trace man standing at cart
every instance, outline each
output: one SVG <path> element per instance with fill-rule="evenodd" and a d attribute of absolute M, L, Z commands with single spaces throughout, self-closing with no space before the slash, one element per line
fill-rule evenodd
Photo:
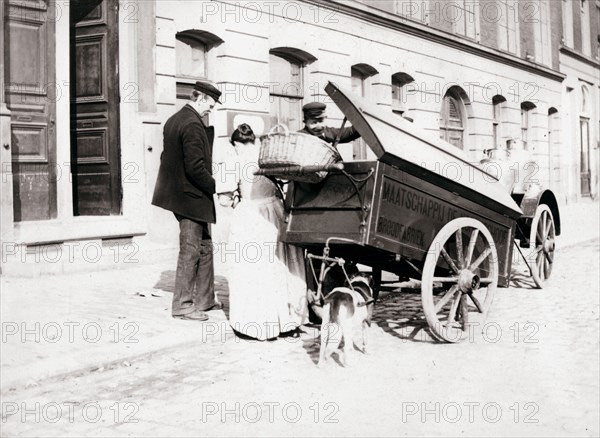
<path fill-rule="evenodd" d="M 299 132 L 316 136 L 330 144 L 335 143 L 348 143 L 361 137 L 354 127 L 336 128 L 325 126 L 324 121 L 326 117 L 325 113 L 326 105 L 320 102 L 312 102 L 302 106 L 304 127 Z"/>
<path fill-rule="evenodd" d="M 164 127 L 164 144 L 158 176 L 152 200 L 152 204 L 173 212 L 179 223 L 180 233 L 179 240 L 180 246 L 176 272 L 172 306 L 172 316 L 179 319 L 203 321 L 209 319 L 205 311 L 223 308 L 222 304 L 215 299 L 214 280 L 213 250 L 209 224 L 216 223 L 215 208 L 213 198 L 215 191 L 215 180 L 212 175 L 212 147 L 214 136 L 214 128 L 205 125 L 203 118 L 208 115 L 219 101 L 221 92 L 209 82 L 197 81 L 190 96 L 190 101 L 178 112 L 168 119 Z"/>
<path fill-rule="evenodd" d="M 299 132 L 315 136 L 330 144 L 347 143 L 360 138 L 360 135 L 353 126 L 338 128 L 329 127 L 324 124 L 326 107 L 325 103 L 317 102 L 312 102 L 302 106 L 304 127 Z M 320 303 L 315 302 L 317 288 L 317 284 L 312 273 L 312 268 L 306 260 L 306 280 L 309 291 L 308 295 L 311 308 L 314 306 L 320 307 Z M 314 319 L 311 314 L 312 322 L 318 322 L 318 319 Z M 318 312 L 313 310 L 314 314 Z"/>

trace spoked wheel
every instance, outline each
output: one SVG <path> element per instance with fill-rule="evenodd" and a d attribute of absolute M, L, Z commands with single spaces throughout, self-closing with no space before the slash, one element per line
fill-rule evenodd
<path fill-rule="evenodd" d="M 436 236 L 428 252 L 423 269 L 421 289 L 423 310 L 430 329 L 439 341 L 454 342 L 462 340 L 468 333 L 469 322 L 481 323 L 485 318 L 493 300 L 498 281 L 498 261 L 496 248 L 491 235 L 487 228 L 479 221 L 469 218 L 458 218 L 445 225 Z"/>
<path fill-rule="evenodd" d="M 531 225 L 530 244 L 528 262 L 529 263 L 532 277 L 537 287 L 541 289 L 551 274 L 553 265 L 555 248 L 555 228 L 554 219 L 551 211 L 547 205 L 542 204 L 537 207 L 536 212 Z"/>

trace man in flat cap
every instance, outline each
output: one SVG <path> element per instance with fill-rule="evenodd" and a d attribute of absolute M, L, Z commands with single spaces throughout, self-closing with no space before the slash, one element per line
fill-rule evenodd
<path fill-rule="evenodd" d="M 334 143 L 337 139 L 339 143 L 347 143 L 357 139 L 361 136 L 354 127 L 338 128 L 329 127 L 324 125 L 326 105 L 320 102 L 312 102 L 303 106 L 303 121 L 305 125 L 303 129 L 298 132 L 300 132 L 316 136 L 329 143 Z"/>
<path fill-rule="evenodd" d="M 213 198 L 215 191 L 215 180 L 212 175 L 212 147 L 214 136 L 214 128 L 206 126 L 203 121 L 203 117 L 209 114 L 219 100 L 221 92 L 210 83 L 198 81 L 195 85 L 188 102 L 183 108 L 168 119 L 164 127 L 164 147 L 153 197 L 152 204 L 173 212 L 179 223 L 180 233 L 179 240 L 180 244 L 172 306 L 172 316 L 176 318 L 203 321 L 209 319 L 205 311 L 222 308 L 221 303 L 216 300 L 214 288 L 214 272 L 212 242 L 209 225 L 216 222 L 215 208 Z"/>
<path fill-rule="evenodd" d="M 319 102 L 312 102 L 303 106 L 303 116 L 304 128 L 298 132 L 316 136 L 330 144 L 336 143 L 348 143 L 361 137 L 354 127 L 336 128 L 325 126 L 324 121 L 326 117 L 325 113 L 326 109 L 326 104 Z M 306 259 L 306 281 L 308 289 L 314 293 L 317 289 L 317 284 L 313 275 L 309 274 L 312 268 Z"/>

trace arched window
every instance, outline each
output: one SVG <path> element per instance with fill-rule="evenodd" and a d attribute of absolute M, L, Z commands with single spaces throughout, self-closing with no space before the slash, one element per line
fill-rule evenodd
<path fill-rule="evenodd" d="M 447 92 L 444 97 L 440 114 L 440 138 L 448 142 L 461 149 L 465 149 L 465 133 L 467 116 L 466 115 L 465 100 L 467 100 L 466 94 L 459 86 L 453 86 Z"/>
<path fill-rule="evenodd" d="M 298 130 L 302 128 L 302 103 L 304 96 L 304 77 L 303 79 L 304 66 L 315 61 L 317 59 L 308 53 L 298 49 L 287 47 L 271 49 L 269 59 L 271 89 L 270 87 L 270 101 L 271 105 L 270 112 L 272 126 L 279 123 L 284 123 L 291 130 Z"/>
<path fill-rule="evenodd" d="M 557 108 L 551 107 L 548 111 L 548 141 L 549 163 L 549 180 L 551 187 L 556 182 L 560 180 L 560 163 L 559 159 L 560 151 L 560 118 Z"/>
<path fill-rule="evenodd" d="M 559 114 L 557 109 L 551 106 L 548 111 L 548 135 L 549 149 L 552 153 L 554 147 L 554 143 L 558 140 L 557 132 L 560 127 L 560 119 Z"/>
<path fill-rule="evenodd" d="M 526 149 L 529 149 L 531 140 L 531 118 L 532 110 L 537 107 L 533 103 L 528 101 L 521 104 L 521 139 L 523 143 L 523 147 Z"/>
<path fill-rule="evenodd" d="M 369 98 L 371 95 L 371 91 L 372 79 L 379 73 L 375 68 L 367 64 L 362 63 L 360 64 L 356 64 L 351 67 L 351 83 L 353 92 L 362 97 Z M 367 158 L 367 148 L 366 143 L 361 139 L 353 141 L 353 158 L 356 160 L 363 160 Z"/>
<path fill-rule="evenodd" d="M 586 85 L 582 85 L 581 88 L 581 99 L 580 112 L 584 115 L 588 115 L 590 111 L 590 106 L 589 91 Z"/>
<path fill-rule="evenodd" d="M 591 150 L 590 133 L 590 114 L 591 110 L 590 95 L 588 88 L 585 84 L 581 84 L 580 111 L 580 168 L 581 194 L 584 196 L 589 196 L 591 192 L 591 173 L 590 158 Z"/>
<path fill-rule="evenodd" d="M 406 73 L 396 73 L 391 76 L 392 91 L 391 89 L 392 99 L 392 108 L 393 112 L 402 116 L 412 105 L 411 93 L 408 93 L 410 85 L 415 79 Z M 411 101 L 409 104 L 409 98 Z"/>
<path fill-rule="evenodd" d="M 370 94 L 371 82 L 371 78 L 379 73 L 375 68 L 367 64 L 356 64 L 351 67 L 351 72 L 352 90 L 357 94 L 363 97 L 368 97 Z"/>
<path fill-rule="evenodd" d="M 181 36 L 176 38 L 176 76 L 182 78 L 207 78 L 206 65 L 206 55 L 208 51 L 206 44 L 194 38 Z"/>
<path fill-rule="evenodd" d="M 503 134 L 502 129 L 504 121 L 504 107 L 506 103 L 506 99 L 502 95 L 497 95 L 492 98 L 493 110 L 492 128 L 493 144 L 493 148 L 500 148 L 503 143 Z"/>
<path fill-rule="evenodd" d="M 223 40 L 211 33 L 205 31 L 195 30 L 186 30 L 176 34 L 176 89 L 178 104 L 182 104 L 188 100 L 194 85 L 196 81 L 209 78 L 211 73 L 209 67 L 208 58 L 208 54 L 211 49 L 223 42 Z"/>

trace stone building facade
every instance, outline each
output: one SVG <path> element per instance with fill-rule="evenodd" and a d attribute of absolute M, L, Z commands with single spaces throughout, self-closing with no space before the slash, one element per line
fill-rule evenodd
<path fill-rule="evenodd" d="M 177 226 L 171 214 L 150 205 L 162 149 L 162 125 L 183 104 L 193 83 L 200 78 L 213 81 L 224 94 L 209 122 L 216 127 L 215 162 L 228 151 L 228 137 L 238 124 L 246 121 L 261 135 L 280 122 L 294 129 L 302 127 L 301 106 L 310 101 L 330 102 L 323 89 L 330 80 L 354 90 L 399 117 L 410 117 L 414 124 L 464 150 L 476 162 L 486 150 L 504 145 L 508 139 L 520 139 L 539 165 L 521 178 L 536 180 L 554 190 L 561 203 L 597 196 L 600 98 L 600 2 L 596 0 L 418 0 L 172 1 L 86 0 L 78 2 L 43 0 L 4 0 L 0 12 L 0 55 L 5 67 L 0 71 L 1 197 L 2 272 L 28 274 L 44 271 L 58 272 L 143 261 L 173 253 L 177 246 Z M 367 159 L 372 156 L 364 143 L 358 141 L 341 149 L 345 159 Z M 228 212 L 219 208 L 215 238 L 226 241 Z M 331 104 L 328 109 L 329 125 L 341 124 L 341 113 Z"/>

